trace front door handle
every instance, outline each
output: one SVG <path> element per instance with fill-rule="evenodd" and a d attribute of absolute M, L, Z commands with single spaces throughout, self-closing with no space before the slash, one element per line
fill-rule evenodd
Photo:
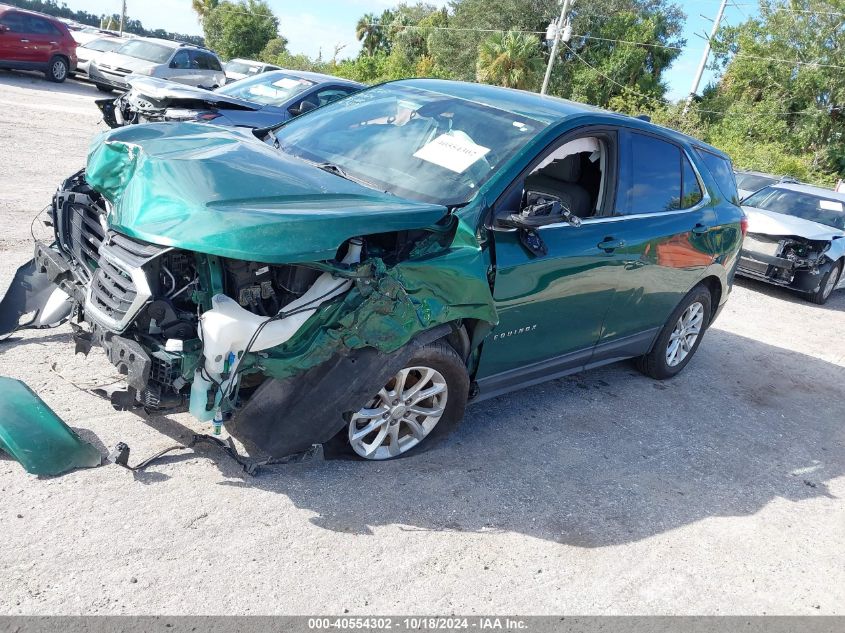
<path fill-rule="evenodd" d="M 603 241 L 596 245 L 598 248 L 608 253 L 614 251 L 615 249 L 623 247 L 625 244 L 624 240 L 618 239 L 611 237 L 606 237 Z"/>
<path fill-rule="evenodd" d="M 28 43 L 31 41 L 28 39 L 21 39 L 20 42 L 24 43 Z"/>
<path fill-rule="evenodd" d="M 697 223 L 693 228 L 692 231 L 694 234 L 701 235 L 705 234 L 709 231 L 709 227 L 701 223 Z"/>

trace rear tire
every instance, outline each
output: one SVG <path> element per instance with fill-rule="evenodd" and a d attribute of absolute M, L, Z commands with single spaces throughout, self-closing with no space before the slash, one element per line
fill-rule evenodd
<path fill-rule="evenodd" d="M 659 380 L 670 378 L 678 374 L 688 363 L 697 350 L 712 315 L 712 296 L 706 287 L 699 285 L 692 289 L 679 304 L 670 316 L 661 331 L 650 352 L 636 360 L 638 369 L 646 375 Z"/>
<path fill-rule="evenodd" d="M 842 271 L 842 260 L 835 262 L 826 275 L 822 279 L 817 291 L 808 295 L 808 300 L 813 303 L 820 305 L 825 304 L 838 284 Z"/>
<path fill-rule="evenodd" d="M 381 461 L 415 455 L 433 448 L 456 428 L 463 417 L 469 391 L 469 379 L 464 362 L 455 350 L 446 342 L 436 342 L 417 349 L 399 372 L 368 402 L 364 403 L 360 410 L 351 414 L 343 429 L 324 446 L 327 456 L 344 456 L 367 461 Z"/>
<path fill-rule="evenodd" d="M 67 60 L 59 56 L 51 58 L 48 69 L 45 74 L 50 81 L 57 83 L 61 83 L 65 81 L 69 73 L 69 66 Z"/>

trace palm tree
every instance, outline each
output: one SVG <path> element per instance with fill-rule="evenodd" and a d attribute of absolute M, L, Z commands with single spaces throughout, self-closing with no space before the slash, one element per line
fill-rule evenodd
<path fill-rule="evenodd" d="M 510 31 L 494 34 L 480 45 L 476 68 L 478 81 L 513 88 L 524 89 L 535 87 L 543 68 L 539 39 L 532 34 Z"/>
<path fill-rule="evenodd" d="M 192 0 L 192 8 L 197 13 L 200 23 L 202 23 L 209 13 L 219 5 L 219 0 Z"/>
<path fill-rule="evenodd" d="M 362 42 L 362 46 L 368 55 L 372 56 L 382 43 L 383 36 L 378 18 L 373 13 L 368 13 L 361 17 L 356 24 L 356 39 Z"/>

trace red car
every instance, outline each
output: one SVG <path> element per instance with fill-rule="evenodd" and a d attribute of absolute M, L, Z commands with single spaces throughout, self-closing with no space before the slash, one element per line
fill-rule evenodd
<path fill-rule="evenodd" d="M 5 5 L 0 5 L 0 68 L 43 71 L 49 80 L 56 82 L 63 82 L 70 72 L 74 71 L 77 65 L 76 44 L 65 24 L 58 20 L 42 14 L 18 9 Z"/>

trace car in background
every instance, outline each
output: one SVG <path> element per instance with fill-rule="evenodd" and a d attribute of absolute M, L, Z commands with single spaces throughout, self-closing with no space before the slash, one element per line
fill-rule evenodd
<path fill-rule="evenodd" d="M 62 82 L 75 70 L 77 63 L 76 49 L 77 45 L 66 25 L 62 22 L 49 16 L 0 4 L 0 68 L 42 71 L 50 81 Z"/>
<path fill-rule="evenodd" d="M 135 123 L 162 121 L 194 121 L 209 122 L 219 125 L 259 128 L 277 125 L 293 117 L 361 90 L 364 84 L 323 74 L 300 71 L 279 70 L 264 73 L 226 85 L 211 91 L 181 85 L 151 77 L 134 77 L 129 80 L 130 90 L 116 99 L 103 99 L 96 102 L 103 113 L 105 122 L 112 128 Z"/>
<path fill-rule="evenodd" d="M 85 44 L 77 46 L 77 56 L 78 60 L 76 74 L 86 77 L 88 76 L 90 63 L 93 59 L 99 57 L 102 53 L 115 51 L 128 41 L 128 39 L 109 36 L 94 38 Z"/>
<path fill-rule="evenodd" d="M 282 70 L 279 66 L 258 61 L 235 58 L 227 62 L 224 67 L 224 71 L 228 82 L 232 82 L 266 72 L 274 70 Z"/>
<path fill-rule="evenodd" d="M 108 35 L 112 35 L 117 36 L 117 33 L 91 26 L 78 23 L 72 21 L 62 20 L 68 27 L 72 36 L 79 46 L 84 45 L 93 40 Z"/>
<path fill-rule="evenodd" d="M 837 193 L 829 189 L 801 184 L 778 183 L 757 191 L 743 201 L 743 208 L 748 219 L 748 231 L 743 244 L 740 261 L 737 272 L 742 275 L 803 292 L 807 299 L 818 304 L 824 304 L 836 288 L 842 285 L 845 265 L 845 193 Z"/>
<path fill-rule="evenodd" d="M 743 199 L 755 192 L 767 186 L 782 182 L 787 183 L 797 183 L 797 180 L 789 176 L 778 176 L 761 172 L 742 170 L 735 170 L 738 191 L 741 199 Z"/>
<path fill-rule="evenodd" d="M 164 79 L 191 86 L 213 89 L 226 83 L 226 78 L 220 61 L 216 54 L 207 49 L 189 44 L 154 38 L 133 38 L 115 51 L 106 53 L 91 62 L 89 69 L 89 79 L 102 91 L 108 92 L 114 89 L 124 90 L 128 89 L 127 77 L 131 75 L 144 75 Z"/>

